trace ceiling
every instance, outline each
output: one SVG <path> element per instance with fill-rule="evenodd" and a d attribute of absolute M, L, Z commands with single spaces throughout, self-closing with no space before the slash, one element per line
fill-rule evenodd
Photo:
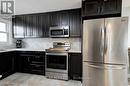
<path fill-rule="evenodd" d="M 81 6 L 81 0 L 15 0 L 15 14 L 18 15 L 16 14 L 21 14 L 36 13 L 46 12 L 53 11 L 62 10 L 67 9 L 80 8 Z"/>
<path fill-rule="evenodd" d="M 83 0 L 15 0 L 15 13 L 16 15 L 21 14 L 37 13 L 47 12 L 51 11 L 55 11 L 67 9 L 80 8 L 81 6 L 81 1 Z M 130 0 L 123 0 L 123 7 L 130 7 Z"/>

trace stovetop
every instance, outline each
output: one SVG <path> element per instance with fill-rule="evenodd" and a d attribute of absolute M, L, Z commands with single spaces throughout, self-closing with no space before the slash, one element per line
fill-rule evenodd
<path fill-rule="evenodd" d="M 54 42 L 53 44 L 53 48 L 46 49 L 46 52 L 66 52 L 70 50 L 70 43 L 64 42 L 65 43 L 61 42 L 63 43 L 59 42 Z"/>

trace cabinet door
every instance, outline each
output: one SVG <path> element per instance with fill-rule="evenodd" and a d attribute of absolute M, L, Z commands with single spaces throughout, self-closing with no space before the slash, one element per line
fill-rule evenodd
<path fill-rule="evenodd" d="M 60 25 L 58 19 L 58 13 L 56 12 L 51 12 L 50 15 L 50 27 L 55 26 L 59 26 Z"/>
<path fill-rule="evenodd" d="M 21 56 L 22 60 L 22 72 L 29 72 L 31 70 L 29 66 L 30 62 L 30 57 L 25 56 Z"/>
<path fill-rule="evenodd" d="M 32 37 L 41 37 L 39 33 L 39 17 L 36 13 L 35 15 L 32 15 Z"/>
<path fill-rule="evenodd" d="M 20 72 L 27 73 L 31 73 L 36 74 L 45 75 L 45 56 L 44 58 L 45 54 L 44 52 L 21 52 L 20 55 L 20 62 L 21 60 L 19 67 L 21 67 L 20 70 Z"/>
<path fill-rule="evenodd" d="M 50 21 L 49 13 L 44 13 L 46 14 L 39 14 L 39 25 L 38 32 L 41 38 L 42 37 L 49 37 L 49 33 Z"/>
<path fill-rule="evenodd" d="M 69 19 L 70 33 L 70 37 L 80 37 L 81 35 L 81 28 L 82 30 L 81 23 L 81 9 L 78 9 L 74 10 L 70 10 L 69 13 Z"/>
<path fill-rule="evenodd" d="M 82 78 L 82 54 L 80 53 L 69 53 L 69 75 L 70 79 L 77 80 L 81 80 Z"/>
<path fill-rule="evenodd" d="M 33 25 L 34 27 L 33 20 L 34 22 L 33 17 L 32 15 L 25 15 L 25 21 L 24 22 L 26 23 L 25 28 L 26 26 L 25 31 L 25 35 L 26 39 L 28 37 L 33 37 Z"/>
<path fill-rule="evenodd" d="M 69 16 L 68 11 L 59 11 L 58 13 L 58 17 L 59 25 L 62 26 L 68 26 L 69 24 Z"/>
<path fill-rule="evenodd" d="M 6 52 L 8 53 L 4 53 L 4 61 L 6 65 L 3 65 L 5 69 L 5 72 L 8 72 L 6 73 L 14 71 L 13 70 L 13 58 L 11 52 Z"/>
<path fill-rule="evenodd" d="M 15 16 L 15 18 L 13 20 L 13 26 L 14 24 L 13 29 L 14 35 L 13 33 L 14 38 L 24 38 L 24 33 L 25 29 L 24 31 L 25 25 L 24 20 L 24 16 Z"/>
<path fill-rule="evenodd" d="M 14 54 L 14 72 L 21 72 L 21 69 L 22 61 L 18 51 L 15 51 Z"/>
<path fill-rule="evenodd" d="M 1 72 L 0 70 L 1 74 L 0 75 L 2 75 L 2 78 L 4 78 L 11 74 L 12 72 L 13 74 L 13 59 L 10 52 L 6 52 L 8 53 L 2 53 L 0 57 L 1 57 Z"/>
<path fill-rule="evenodd" d="M 68 11 L 60 11 L 58 12 L 54 12 L 50 13 L 50 20 L 51 24 L 49 25 L 54 26 L 68 26 L 69 24 L 69 16 Z"/>
<path fill-rule="evenodd" d="M 101 4 L 100 0 L 85 0 L 87 1 L 83 1 L 82 4 L 82 16 L 85 17 L 90 17 L 100 15 Z"/>
<path fill-rule="evenodd" d="M 2 71 L 3 67 L 1 66 L 3 66 L 2 61 L 3 63 L 2 58 L 0 58 L 0 79 L 2 78 L 1 74 L 2 76 Z M 0 57 L 2 57 L 2 54 L 0 54 Z"/>
<path fill-rule="evenodd" d="M 103 3 L 102 10 L 102 14 L 105 14 L 103 15 L 108 14 L 118 14 L 118 12 L 121 16 L 121 7 L 122 9 L 121 5 L 122 6 L 121 2 L 122 4 L 121 0 L 104 0 Z"/>

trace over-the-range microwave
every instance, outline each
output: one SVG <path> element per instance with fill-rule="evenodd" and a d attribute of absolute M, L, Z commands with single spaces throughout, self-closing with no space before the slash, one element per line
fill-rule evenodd
<path fill-rule="evenodd" d="M 57 26 L 55 27 L 50 27 L 50 31 L 49 34 L 50 32 L 50 37 L 69 37 L 69 32 L 70 34 L 69 27 L 70 26 Z"/>

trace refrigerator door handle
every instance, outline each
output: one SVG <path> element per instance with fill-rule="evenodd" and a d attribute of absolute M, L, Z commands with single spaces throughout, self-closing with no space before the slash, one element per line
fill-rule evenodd
<path fill-rule="evenodd" d="M 89 67 L 100 69 L 113 70 L 119 70 L 126 69 L 126 66 L 114 65 L 109 65 L 99 66 L 92 64 L 88 64 Z"/>
<path fill-rule="evenodd" d="M 107 28 L 105 26 L 104 35 L 105 36 L 104 39 L 105 39 L 104 42 L 104 55 L 108 54 L 107 53 L 108 45 L 108 39 Z"/>
<path fill-rule="evenodd" d="M 102 58 L 104 55 L 104 28 L 102 28 L 101 31 L 101 41 L 100 52 Z"/>

